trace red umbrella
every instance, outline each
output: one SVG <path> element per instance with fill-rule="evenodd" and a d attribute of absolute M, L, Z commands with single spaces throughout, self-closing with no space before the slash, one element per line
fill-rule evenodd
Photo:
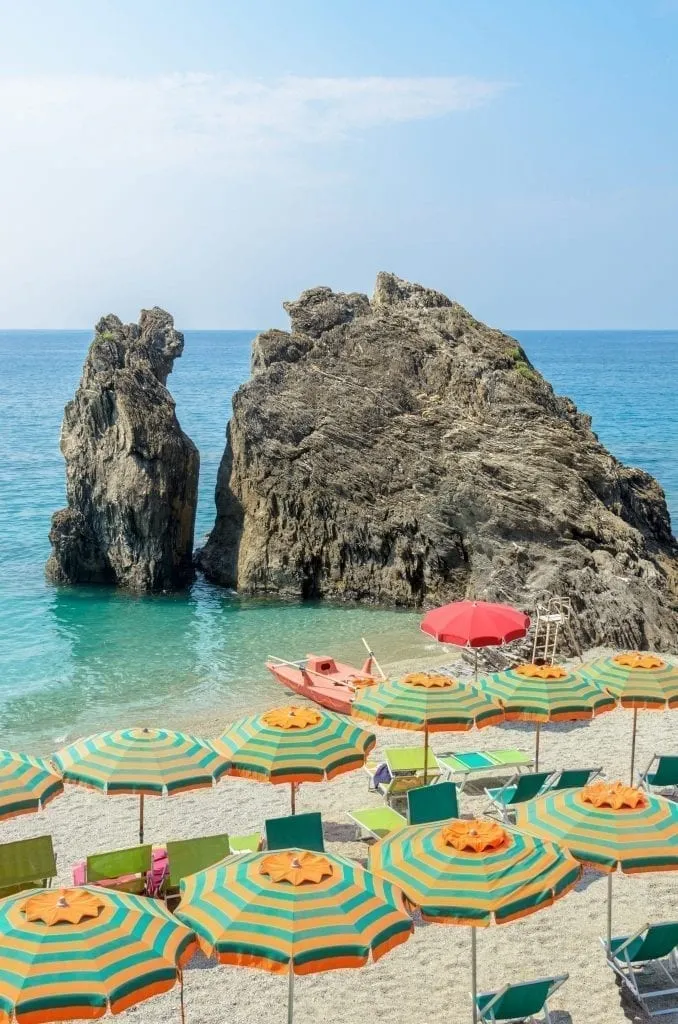
<path fill-rule="evenodd" d="M 449 604 L 433 610 L 426 614 L 420 626 L 421 630 L 442 643 L 463 647 L 478 648 L 501 645 L 525 636 L 530 626 L 530 618 L 524 613 L 508 605 L 466 600 Z"/>

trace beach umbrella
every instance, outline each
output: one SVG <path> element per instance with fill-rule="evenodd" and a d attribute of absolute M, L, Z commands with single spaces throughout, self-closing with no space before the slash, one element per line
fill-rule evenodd
<path fill-rule="evenodd" d="M 27 754 L 0 750 L 0 821 L 24 814 L 35 812 L 43 808 L 52 800 L 63 792 L 63 781 L 46 759 L 31 756 Z"/>
<path fill-rule="evenodd" d="M 427 613 L 420 625 L 420 629 L 441 643 L 474 649 L 475 657 L 475 678 L 478 670 L 477 649 L 492 646 L 500 646 L 525 636 L 530 626 L 530 618 L 524 613 L 508 605 L 479 601 L 464 600 L 442 606 Z"/>
<path fill-rule="evenodd" d="M 161 903 L 129 894 L 87 886 L 79 888 L 31 890 L 0 900 L 0 1021 L 33 1024 L 62 1020 L 100 1018 L 110 1011 L 116 1014 L 154 995 L 169 991 L 181 977 L 181 967 L 196 950 L 195 936 L 186 926 L 175 920 Z"/>
<path fill-rule="evenodd" d="M 553 791 L 516 807 L 516 825 L 541 839 L 554 841 L 566 848 L 582 863 L 608 874 L 608 903 L 607 936 L 609 946 L 612 929 L 612 877 L 616 870 L 626 873 L 678 869 L 678 804 L 649 794 L 642 790 L 625 786 L 620 782 L 599 781 L 581 789 Z"/>
<path fill-rule="evenodd" d="M 81 785 L 111 796 L 139 794 L 139 843 L 144 841 L 144 796 L 170 796 L 191 790 L 210 787 L 226 772 L 227 762 L 208 742 L 191 735 L 162 729 L 134 728 L 90 736 L 61 749 L 52 757 L 65 782 Z"/>
<path fill-rule="evenodd" d="M 581 876 L 581 867 L 572 855 L 558 846 L 489 820 L 453 820 L 443 823 L 406 826 L 378 841 L 369 850 L 369 869 L 401 889 L 412 906 L 419 909 L 424 919 L 438 923 L 469 926 L 471 930 L 473 1020 L 477 1020 L 476 928 L 506 923 L 545 908 L 572 889 Z"/>
<path fill-rule="evenodd" d="M 231 776 L 278 784 L 289 784 L 291 788 L 291 810 L 294 815 L 296 786 L 305 782 L 321 782 L 363 766 L 376 741 L 372 734 L 364 731 L 348 718 L 319 708 L 287 706 L 239 719 L 212 744 L 227 763 L 226 772 Z"/>
<path fill-rule="evenodd" d="M 570 672 L 557 665 L 537 665 L 529 663 L 479 679 L 477 686 L 486 695 L 502 705 L 507 721 L 534 722 L 536 727 L 535 748 L 535 769 L 539 768 L 539 749 L 541 725 L 550 722 L 581 720 L 590 720 L 603 712 L 615 710 L 615 700 L 593 681 L 576 672 Z"/>
<path fill-rule="evenodd" d="M 622 707 L 633 709 L 633 724 L 631 754 L 630 782 L 633 786 L 638 710 L 663 711 L 669 709 L 678 709 L 678 668 L 655 654 L 635 651 L 620 653 L 613 656 L 596 660 L 580 667 L 582 674 L 610 692 Z"/>
<path fill-rule="evenodd" d="M 466 686 L 446 675 L 419 673 L 413 673 L 400 680 L 386 680 L 360 688 L 350 709 L 353 716 L 379 725 L 400 729 L 424 732 L 424 767 L 425 779 L 427 774 L 429 733 L 467 731 L 475 727 L 479 729 L 499 724 L 504 720 L 503 710 L 496 702 L 470 686 Z"/>
<path fill-rule="evenodd" d="M 223 964 L 250 967 L 288 976 L 288 1023 L 292 1024 L 293 1012 L 294 976 L 345 968 L 359 968 L 409 939 L 414 927 L 404 908 L 402 894 L 394 886 L 371 875 L 356 863 L 345 858 L 296 850 L 258 853 L 227 860 L 181 881 L 181 902 L 175 914 L 193 929 L 204 952 L 217 958 Z"/>

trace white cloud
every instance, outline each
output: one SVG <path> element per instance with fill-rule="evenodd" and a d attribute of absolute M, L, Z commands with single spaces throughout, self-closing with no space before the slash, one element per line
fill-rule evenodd
<path fill-rule="evenodd" d="M 0 78 L 0 130 L 4 155 L 17 167 L 39 160 L 55 168 L 99 168 L 128 163 L 153 168 L 190 165 L 206 161 L 229 164 L 266 152 L 281 151 L 299 144 L 318 144 L 339 141 L 378 126 L 434 118 L 477 107 L 490 101 L 504 89 L 503 83 L 471 78 L 453 77 L 408 78 L 404 77 L 322 78 L 287 77 L 273 82 L 229 79 L 218 75 L 184 74 L 152 78 L 81 76 Z"/>

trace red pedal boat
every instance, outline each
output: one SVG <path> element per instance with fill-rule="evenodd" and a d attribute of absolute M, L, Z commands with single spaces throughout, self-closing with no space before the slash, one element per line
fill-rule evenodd
<path fill-rule="evenodd" d="M 373 656 L 368 657 L 360 669 L 353 666 L 341 663 L 328 656 L 318 656 L 309 653 L 306 658 L 298 662 L 289 662 L 272 657 L 264 663 L 276 680 L 299 695 L 307 698 L 334 712 L 349 714 L 356 690 L 365 685 L 371 685 L 378 680 Z"/>

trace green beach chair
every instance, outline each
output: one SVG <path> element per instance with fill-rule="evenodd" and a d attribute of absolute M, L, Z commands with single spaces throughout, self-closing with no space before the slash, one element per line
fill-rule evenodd
<path fill-rule="evenodd" d="M 663 755 L 655 754 L 645 771 L 639 774 L 639 782 L 646 790 L 659 789 L 668 790 L 674 792 L 678 789 L 678 755 Z"/>
<path fill-rule="evenodd" d="M 486 813 L 499 813 L 504 820 L 509 820 L 511 809 L 517 805 L 535 798 L 544 789 L 553 772 L 545 772 L 518 774 L 514 775 L 503 787 L 484 790 L 490 801 Z"/>
<path fill-rule="evenodd" d="M 602 773 L 602 767 L 597 768 L 579 769 L 564 769 L 554 774 L 548 787 L 549 791 L 554 790 L 560 790 L 574 788 L 582 788 L 590 784 L 596 777 Z"/>
<path fill-rule="evenodd" d="M 57 874 L 56 862 L 51 835 L 43 835 L 35 838 L 0 844 L 0 898 L 32 888 L 49 886 Z"/>
<path fill-rule="evenodd" d="M 443 782 L 413 790 L 408 793 L 408 823 L 413 825 L 446 820 L 459 817 L 457 794 L 457 788 L 454 782 Z"/>
<path fill-rule="evenodd" d="M 257 852 L 262 849 L 263 843 L 263 838 L 259 832 L 236 836 L 232 835 L 229 838 L 231 853 L 235 855 Z"/>
<path fill-rule="evenodd" d="M 676 1012 L 678 1007 L 678 921 L 647 925 L 631 936 L 613 937 L 608 951 L 607 940 L 601 939 L 609 964 L 647 1015 L 651 1017 Z M 642 982 L 646 981 L 651 985 L 656 983 L 657 975 L 667 980 L 663 988 L 652 988 Z M 652 1010 L 650 1000 L 661 1000 L 663 1005 Z"/>
<path fill-rule="evenodd" d="M 231 855 L 231 848 L 228 834 L 217 835 L 186 840 L 168 841 L 166 845 L 169 871 L 167 881 L 167 890 L 178 889 L 181 879 L 211 866 Z"/>
<path fill-rule="evenodd" d="M 407 819 L 390 806 L 372 807 L 350 812 L 346 812 L 349 818 L 355 822 L 361 830 L 377 840 L 401 828 L 407 824 Z"/>
<path fill-rule="evenodd" d="M 102 885 L 108 888 L 139 894 L 146 893 L 147 875 L 152 869 L 152 845 L 138 845 L 133 847 L 88 856 L 86 862 L 86 884 Z"/>
<path fill-rule="evenodd" d="M 467 782 L 473 775 L 500 771 L 507 768 L 511 768 L 518 771 L 522 768 L 531 768 L 534 763 L 533 757 L 521 750 L 510 748 L 483 752 L 475 751 L 460 753 L 446 753 L 437 755 L 437 761 L 447 780 L 452 781 L 454 776 L 458 777 L 458 792 L 462 792 Z"/>
<path fill-rule="evenodd" d="M 505 1024 L 520 1024 L 520 1022 L 536 1022 L 536 1015 L 543 1013 L 544 1024 L 550 1024 L 551 1019 L 548 1008 L 548 1001 L 553 995 L 568 979 L 569 975 L 565 975 L 541 978 L 534 981 L 506 985 L 498 991 L 478 994 L 476 998 L 479 1024 L 494 1024 L 498 1022 Z"/>
<path fill-rule="evenodd" d="M 266 849 L 271 850 L 298 849 L 325 853 L 321 815 L 317 812 L 300 814 L 265 820 Z"/>

